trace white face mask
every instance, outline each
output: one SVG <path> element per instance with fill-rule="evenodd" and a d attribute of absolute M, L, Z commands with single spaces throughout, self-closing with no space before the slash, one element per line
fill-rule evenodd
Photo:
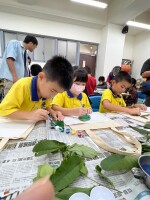
<path fill-rule="evenodd" d="M 75 84 L 74 82 L 70 90 L 72 93 L 78 96 L 81 92 L 82 93 L 83 90 L 84 92 L 85 86 Z"/>

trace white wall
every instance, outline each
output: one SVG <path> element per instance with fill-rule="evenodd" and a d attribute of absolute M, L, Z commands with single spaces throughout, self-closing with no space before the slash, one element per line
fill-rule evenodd
<path fill-rule="evenodd" d="M 30 33 L 44 35 L 56 37 L 71 39 L 75 40 L 91 42 L 96 43 L 100 43 L 101 33 L 101 31 L 97 29 L 89 28 L 86 27 L 69 24 L 45 20 L 29 17 L 0 12 L 0 29 L 4 29 L 17 31 Z"/>
<path fill-rule="evenodd" d="M 123 59 L 128 59 L 132 60 L 133 58 L 133 50 L 134 44 L 135 36 L 129 35 L 127 34 L 125 38 L 125 41 L 123 53 Z"/>
<path fill-rule="evenodd" d="M 123 50 L 125 39 L 125 35 L 121 33 L 121 26 L 112 24 L 108 24 L 102 31 L 102 36 L 101 34 L 102 40 L 99 48 L 98 55 L 96 73 L 96 77 L 102 75 L 106 77 L 107 77 L 110 72 L 114 66 L 120 66 L 121 64 L 123 54 Z"/>
<path fill-rule="evenodd" d="M 134 60 L 132 72 L 132 76 L 135 78 L 141 78 L 140 74 L 141 68 L 144 62 L 149 58 L 150 58 L 150 31 L 146 31 L 144 32 L 139 34 L 135 36 L 134 46 L 133 51 L 133 60 Z"/>

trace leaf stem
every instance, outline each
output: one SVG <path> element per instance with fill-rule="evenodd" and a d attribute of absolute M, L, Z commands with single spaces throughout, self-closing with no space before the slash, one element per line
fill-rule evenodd
<path fill-rule="evenodd" d="M 106 186 L 98 182 L 91 178 L 87 176 L 85 176 L 85 177 L 98 184 L 99 185 L 106 187 Z M 124 193 L 114 188 L 108 187 L 107 188 L 114 190 L 118 192 L 122 193 Z"/>

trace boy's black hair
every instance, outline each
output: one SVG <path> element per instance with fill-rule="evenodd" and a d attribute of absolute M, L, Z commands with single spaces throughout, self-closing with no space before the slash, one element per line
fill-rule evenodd
<path fill-rule="evenodd" d="M 32 76 L 36 76 L 42 71 L 42 67 L 38 64 L 32 64 L 30 68 L 31 74 Z"/>
<path fill-rule="evenodd" d="M 136 84 L 136 79 L 132 78 L 131 77 L 131 82 L 133 85 L 134 88 Z"/>
<path fill-rule="evenodd" d="M 63 89 L 68 90 L 71 88 L 73 81 L 73 70 L 72 66 L 69 61 L 65 58 L 61 56 L 54 56 L 52 59 L 48 60 L 43 68 L 43 71 L 46 75 L 48 81 L 57 81 L 58 83 Z"/>
<path fill-rule="evenodd" d="M 92 72 L 91 73 L 91 68 L 89 66 L 85 66 L 85 68 L 84 69 L 88 72 L 86 73 L 91 74 Z"/>
<path fill-rule="evenodd" d="M 38 40 L 36 39 L 37 38 L 31 35 L 27 35 L 24 40 L 23 42 L 27 44 L 30 42 L 31 42 L 35 45 L 38 45 Z"/>
<path fill-rule="evenodd" d="M 75 80 L 74 81 L 82 82 L 86 83 L 88 79 L 88 75 L 86 70 L 82 67 L 79 68 L 74 71 L 74 78 Z"/>
<path fill-rule="evenodd" d="M 104 82 L 105 81 L 105 77 L 104 76 L 100 76 L 98 79 L 99 83 L 100 81 Z"/>
<path fill-rule="evenodd" d="M 131 80 L 132 82 L 131 77 L 127 72 L 121 71 L 112 79 L 116 81 L 116 83 L 124 81 L 126 81 L 131 84 Z"/>
<path fill-rule="evenodd" d="M 80 67 L 76 65 L 74 65 L 73 68 L 74 71 L 78 69 Z"/>

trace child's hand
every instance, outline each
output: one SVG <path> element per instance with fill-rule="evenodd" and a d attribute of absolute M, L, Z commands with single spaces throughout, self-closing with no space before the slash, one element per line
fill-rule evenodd
<path fill-rule="evenodd" d="M 140 108 L 139 107 L 137 108 L 130 108 L 128 113 L 132 115 L 139 115 L 137 116 L 141 115 Z"/>
<path fill-rule="evenodd" d="M 53 111 L 52 116 L 53 116 L 55 120 L 62 121 L 64 120 L 64 117 L 60 111 Z"/>
<path fill-rule="evenodd" d="M 91 114 L 92 113 L 92 109 L 88 108 L 87 109 L 87 114 Z"/>
<path fill-rule="evenodd" d="M 137 105 L 141 110 L 146 111 L 147 110 L 147 106 L 143 104 L 137 104 Z"/>
<path fill-rule="evenodd" d="M 49 114 L 48 116 L 49 112 L 46 110 L 42 109 L 38 109 L 36 110 L 31 112 L 30 116 L 30 120 L 38 121 L 43 120 L 47 120 L 49 118 Z"/>
<path fill-rule="evenodd" d="M 85 108 L 75 108 L 74 111 L 74 115 L 77 116 L 82 116 L 86 114 L 90 114 L 91 113 L 91 109 Z"/>

